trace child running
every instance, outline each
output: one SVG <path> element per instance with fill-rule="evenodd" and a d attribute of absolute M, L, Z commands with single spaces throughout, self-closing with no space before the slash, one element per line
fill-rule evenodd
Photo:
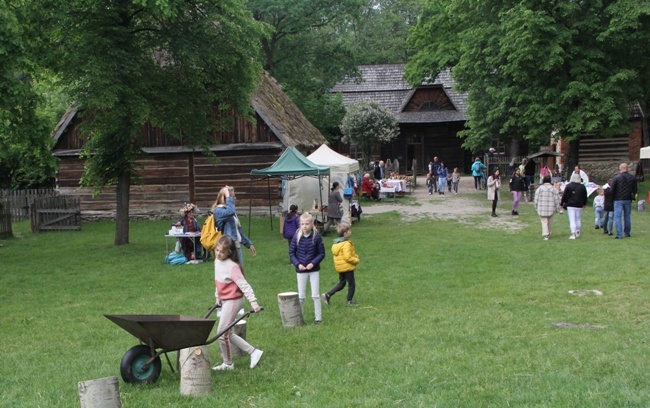
<path fill-rule="evenodd" d="M 320 263 L 324 258 L 325 254 L 323 240 L 314 227 L 313 217 L 310 213 L 306 212 L 300 216 L 300 228 L 292 239 L 289 250 L 289 254 L 291 262 L 295 267 L 297 278 L 299 299 L 303 315 L 304 317 L 304 303 L 306 296 L 306 291 L 307 279 L 311 284 L 311 293 L 314 304 L 315 323 L 319 325 L 322 321 L 322 312 L 321 301 L 319 293 L 319 279 Z"/>
<path fill-rule="evenodd" d="M 341 223 L 337 228 L 338 238 L 333 241 L 332 250 L 335 269 L 339 274 L 339 282 L 329 291 L 322 295 L 323 300 L 329 305 L 331 297 L 337 292 L 343 289 L 347 281 L 348 287 L 347 300 L 347 304 L 355 307 L 358 303 L 353 300 L 356 285 L 355 284 L 354 272 L 356 267 L 360 261 L 358 256 L 355 251 L 354 245 L 349 239 L 352 233 L 350 225 L 346 223 Z"/>
<path fill-rule="evenodd" d="M 260 308 L 252 288 L 245 278 L 244 273 L 239 261 L 235 240 L 224 234 L 217 243 L 215 250 L 215 269 L 216 303 L 221 303 L 221 312 L 217 332 L 220 333 L 228 327 L 235 319 L 238 312 L 244 305 L 244 296 L 248 299 L 254 311 L 259 312 Z M 255 348 L 230 329 L 219 338 L 219 346 L 223 360 L 222 364 L 213 366 L 212 370 L 234 370 L 231 352 L 231 343 L 251 356 L 250 363 L 250 369 L 254 368 L 261 359 L 263 351 Z"/>

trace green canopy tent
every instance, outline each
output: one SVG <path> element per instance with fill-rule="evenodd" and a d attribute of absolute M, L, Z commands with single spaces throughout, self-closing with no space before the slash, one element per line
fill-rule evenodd
<path fill-rule="evenodd" d="M 253 169 L 251 172 L 251 188 L 254 180 L 259 179 L 267 179 L 268 185 L 268 189 L 269 211 L 271 223 L 271 230 L 273 217 L 272 212 L 272 203 L 270 181 L 271 178 L 278 178 L 282 180 L 291 180 L 306 176 L 318 177 L 321 192 L 322 190 L 322 177 L 330 175 L 330 167 L 318 166 L 308 159 L 294 147 L 287 147 L 286 149 L 274 164 L 267 168 L 263 169 Z M 252 196 L 249 203 L 249 236 L 250 234 L 250 221 L 252 213 Z M 323 205 L 321 205 L 321 217 L 324 217 L 323 212 Z M 323 202 L 321 193 L 320 199 L 321 203 Z"/>

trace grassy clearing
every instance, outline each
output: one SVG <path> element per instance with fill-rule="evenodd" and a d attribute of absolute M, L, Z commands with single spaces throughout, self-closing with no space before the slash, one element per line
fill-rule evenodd
<path fill-rule="evenodd" d="M 179 373 L 172 373 L 164 360 L 160 381 L 150 386 L 119 385 L 124 407 L 209 407 L 218 406 L 295 407 L 341 407 L 574 406 L 647 406 L 650 396 L 647 374 L 650 313 L 647 306 L 650 214 L 633 211 L 633 238 L 617 241 L 593 229 L 593 209 L 584 211 L 582 238 L 570 242 L 567 215 L 557 215 L 552 240 L 543 243 L 540 224 L 531 204 L 522 205 L 518 219 L 508 216 L 510 202 L 504 197 L 498 222 L 489 218 L 489 202 L 477 193 L 475 199 L 486 207 L 485 215 L 461 220 L 418 219 L 408 222 L 396 212 L 367 216 L 353 226 L 353 238 L 362 261 L 357 274 L 357 308 L 346 307 L 344 293 L 334 295 L 331 306 L 324 305 L 324 324 L 315 327 L 311 302 L 307 304 L 305 328 L 283 329 L 277 307 L 277 293 L 296 290 L 295 274 L 286 257 L 286 244 L 265 218 L 252 219 L 252 237 L 259 254 L 254 259 L 245 251 L 246 272 L 266 312 L 249 318 L 248 339 L 266 352 L 257 369 L 248 370 L 248 356 L 237 360 L 235 372 L 213 373 L 213 394 L 195 400 L 179 396 Z M 163 265 L 166 222 L 134 222 L 131 226 L 131 245 L 113 247 L 113 223 L 103 222 L 85 225 L 81 232 L 30 234 L 26 222 L 15 226 L 17 238 L 1 242 L 0 293 L 0 356 L 0 394 L 3 407 L 78 407 L 77 382 L 119 374 L 120 359 L 138 340 L 102 316 L 114 313 L 166 313 L 202 316 L 214 299 L 212 264 L 177 266 Z M 321 293 L 336 282 L 330 255 L 321 271 Z M 557 322 L 603 327 L 599 329 L 562 329 L 552 325 Z M 567 290 L 600 289 L 604 295 L 570 295 Z M 215 343 L 211 347 L 212 362 L 220 361 Z M 324 237 L 328 254 L 333 236 Z"/>

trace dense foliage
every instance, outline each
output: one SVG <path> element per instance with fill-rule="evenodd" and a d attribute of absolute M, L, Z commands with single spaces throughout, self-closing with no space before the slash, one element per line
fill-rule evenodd
<path fill-rule="evenodd" d="M 341 126 L 344 142 L 353 144 L 361 149 L 364 167 L 368 165 L 371 154 L 374 148 L 378 148 L 383 143 L 389 142 L 399 136 L 399 126 L 396 120 L 392 114 L 384 108 L 375 102 L 361 102 L 350 105 L 343 119 Z"/>
<path fill-rule="evenodd" d="M 516 139 L 547 144 L 551 133 L 555 131 L 568 140 L 575 140 L 582 134 L 593 134 L 605 137 L 625 133 L 629 130 L 630 102 L 638 100 L 647 105 L 649 90 L 650 55 L 646 52 L 650 38 L 650 3 L 631 0 L 599 0 L 586 2 L 462 0 L 427 0 L 417 26 L 413 31 L 409 43 L 419 51 L 409 62 L 407 67 L 408 79 L 415 84 L 435 75 L 444 68 L 451 68 L 459 89 L 469 92 L 469 130 L 463 133 L 465 147 L 475 150 L 485 147 L 490 138 L 498 138 L 506 142 Z"/>

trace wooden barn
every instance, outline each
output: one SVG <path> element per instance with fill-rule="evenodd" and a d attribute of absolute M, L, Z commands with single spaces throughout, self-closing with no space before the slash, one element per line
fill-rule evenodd
<path fill-rule="evenodd" d="M 143 126 L 144 141 L 141 147 L 143 153 L 139 161 L 141 183 L 134 182 L 130 191 L 130 217 L 167 218 L 176 214 L 184 202 L 193 202 L 203 211 L 209 209 L 215 199 L 219 189 L 225 185 L 235 186 L 239 204 L 248 207 L 251 197 L 255 206 L 268 206 L 268 187 L 266 181 L 251 183 L 250 173 L 252 169 L 266 168 L 275 162 L 287 146 L 293 146 L 305 154 L 309 154 L 327 141 L 283 91 L 275 79 L 266 72 L 257 90 L 251 97 L 251 104 L 255 112 L 255 120 L 251 122 L 235 116 L 233 129 L 227 133 L 213 133 L 214 143 L 209 149 L 219 158 L 217 164 L 210 158 L 162 132 L 160 128 Z M 59 160 L 56 189 L 62 194 L 81 197 L 81 212 L 84 218 L 113 216 L 115 212 L 115 187 L 106 187 L 99 196 L 93 197 L 91 189 L 79 187 L 84 168 L 84 160 L 80 158 L 83 141 L 78 130 L 77 108 L 71 107 L 57 125 L 52 137 L 56 140 L 53 153 Z"/>
<path fill-rule="evenodd" d="M 467 171 L 472 161 L 472 153 L 461 147 L 463 140 L 457 137 L 457 133 L 463 129 L 468 118 L 467 111 L 466 95 L 454 90 L 454 83 L 448 70 L 441 72 L 433 83 L 425 84 L 414 88 L 403 78 L 405 64 L 387 64 L 385 65 L 363 65 L 358 67 L 361 74 L 361 81 L 351 78 L 338 83 L 330 92 L 341 95 L 345 106 L 362 101 L 374 101 L 395 114 L 400 127 L 400 136 L 395 140 L 383 145 L 377 159 L 398 159 L 400 164 L 400 172 L 411 172 L 413 160 L 416 160 L 416 172 L 421 173 L 426 172 L 428 164 L 436 155 L 450 168 L 458 167 L 462 171 Z"/>

